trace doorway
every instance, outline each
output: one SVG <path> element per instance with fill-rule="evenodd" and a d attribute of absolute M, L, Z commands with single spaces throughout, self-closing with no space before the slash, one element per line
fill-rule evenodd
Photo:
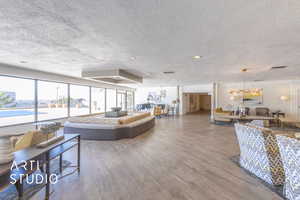
<path fill-rule="evenodd" d="M 183 93 L 184 98 L 183 99 L 183 105 L 184 113 L 187 114 L 210 114 L 211 112 L 211 95 L 207 93 Z"/>

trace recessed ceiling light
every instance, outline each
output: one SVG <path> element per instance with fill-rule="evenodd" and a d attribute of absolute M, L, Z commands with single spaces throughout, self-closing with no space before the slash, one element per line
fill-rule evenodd
<path fill-rule="evenodd" d="M 243 68 L 242 67 L 241 72 L 247 72 L 249 70 L 247 68 Z"/>
<path fill-rule="evenodd" d="M 200 59 L 202 57 L 200 56 L 193 56 L 193 59 Z"/>
<path fill-rule="evenodd" d="M 137 58 L 133 57 L 130 57 L 131 60 L 135 60 Z"/>

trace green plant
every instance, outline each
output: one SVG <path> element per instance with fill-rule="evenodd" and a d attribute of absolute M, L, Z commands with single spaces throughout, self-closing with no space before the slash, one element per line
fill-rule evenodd
<path fill-rule="evenodd" d="M 12 101 L 14 100 L 3 92 L 0 91 L 0 108 L 7 104 L 14 102 Z"/>

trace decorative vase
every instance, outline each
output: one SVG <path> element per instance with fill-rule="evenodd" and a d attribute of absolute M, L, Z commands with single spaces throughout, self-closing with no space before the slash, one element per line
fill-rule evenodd
<path fill-rule="evenodd" d="M 0 165 L 2 164 L 6 164 L 12 162 L 14 159 L 14 157 L 12 145 L 9 136 L 0 136 Z"/>

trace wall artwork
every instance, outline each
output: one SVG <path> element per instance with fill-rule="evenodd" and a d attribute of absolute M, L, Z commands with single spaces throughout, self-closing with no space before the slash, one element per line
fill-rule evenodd
<path fill-rule="evenodd" d="M 148 95 L 147 100 L 149 103 L 160 104 L 158 103 L 163 103 L 163 102 L 167 95 L 167 91 L 165 90 L 161 90 L 159 94 L 158 94 L 155 92 L 149 92 Z"/>
<path fill-rule="evenodd" d="M 263 103 L 263 89 L 261 88 L 252 88 L 250 89 L 233 89 L 229 90 L 230 98 L 233 101 L 239 101 L 247 105 L 262 105 Z"/>
<path fill-rule="evenodd" d="M 247 105 L 259 105 L 263 104 L 263 89 L 246 89 L 245 91 L 244 89 L 243 96 L 243 102 Z"/>

